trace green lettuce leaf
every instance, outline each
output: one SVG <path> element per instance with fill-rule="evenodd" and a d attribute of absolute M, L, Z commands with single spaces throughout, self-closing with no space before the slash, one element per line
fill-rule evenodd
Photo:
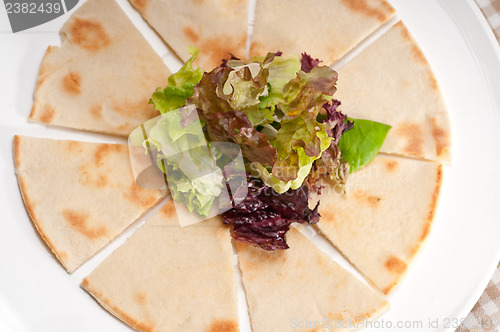
<path fill-rule="evenodd" d="M 164 113 L 154 126 L 149 129 L 148 138 L 144 143 L 156 149 L 157 166 L 166 174 L 169 187 L 173 198 L 177 201 L 185 204 L 190 212 L 194 211 L 202 216 L 207 216 L 216 197 L 220 196 L 223 185 L 223 179 L 222 172 L 216 166 L 214 154 L 210 151 L 202 128 L 202 124 L 196 115 L 196 107 L 188 106 L 178 111 L 174 110 Z"/>
<path fill-rule="evenodd" d="M 343 159 L 349 163 L 350 167 L 350 173 L 355 172 L 372 161 L 380 149 L 391 127 L 392 126 L 368 120 L 351 119 L 348 120 L 354 120 L 354 124 L 353 128 L 345 132 L 340 139 L 338 145 L 341 151 Z"/>
<path fill-rule="evenodd" d="M 154 107 L 162 114 L 179 108 L 185 105 L 187 99 L 193 95 L 194 87 L 201 79 L 204 71 L 200 68 L 193 69 L 192 64 L 196 60 L 198 53 L 198 49 L 194 47 L 189 47 L 188 50 L 192 57 L 188 60 L 186 62 L 178 72 L 169 76 L 168 81 L 168 85 L 163 91 L 161 88 L 157 88 L 149 102 L 150 104 L 154 104 Z"/>
<path fill-rule="evenodd" d="M 281 103 L 279 106 L 283 112 L 290 116 L 295 116 L 304 110 L 309 111 L 313 108 L 321 106 L 327 101 L 331 100 L 333 95 L 336 91 L 337 73 L 329 67 L 323 66 L 316 66 L 308 74 L 302 71 L 298 71 L 296 77 L 287 83 L 283 88 L 283 95 L 284 103 Z"/>
<path fill-rule="evenodd" d="M 251 165 L 254 174 L 262 179 L 266 185 L 271 186 L 277 193 L 282 193 L 290 189 L 296 189 L 300 187 L 310 172 L 314 161 L 321 157 L 323 152 L 331 145 L 332 138 L 328 136 L 327 130 L 330 128 L 328 124 L 317 122 L 314 114 L 307 112 L 303 112 L 295 117 L 281 122 L 281 126 L 277 133 L 276 138 L 270 142 L 277 152 L 277 160 L 272 167 L 271 171 L 257 162 Z"/>

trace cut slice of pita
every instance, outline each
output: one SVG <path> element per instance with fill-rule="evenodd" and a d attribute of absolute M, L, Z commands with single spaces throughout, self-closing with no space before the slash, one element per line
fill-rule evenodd
<path fill-rule="evenodd" d="M 128 155 L 127 145 L 87 143 L 72 141 L 44 139 L 20 136 L 15 136 L 13 148 L 16 174 L 26 208 L 38 232 L 65 268 L 71 273 L 96 253 L 162 198 L 165 194 L 157 190 L 143 189 L 135 185 Z"/>
<path fill-rule="evenodd" d="M 319 211 L 322 217 L 317 227 L 345 256 L 360 271 L 386 294 L 398 283 L 415 257 L 421 245 L 429 233 L 433 219 L 441 183 L 442 166 L 438 163 L 383 155 L 379 155 L 369 165 L 350 175 L 346 187 L 346 197 L 341 194 L 329 183 L 325 183 L 325 187 L 320 197 L 321 201 Z"/>
<path fill-rule="evenodd" d="M 306 52 L 315 58 L 319 58 L 328 65 L 339 59 L 393 16 L 395 11 L 385 0 L 312 0 L 308 1 L 296 0 L 289 1 L 275 0 L 258 0 L 257 4 L 250 52 L 251 56 L 262 55 L 279 50 L 287 54 L 299 54 Z"/>
<path fill-rule="evenodd" d="M 172 201 L 168 201 L 166 205 L 122 246 L 111 255 L 90 275 L 83 280 L 82 287 L 92 295 L 102 306 L 127 324 L 140 331 L 223 331 L 234 332 L 238 331 L 238 316 L 233 264 L 233 253 L 228 228 L 217 218 L 183 228 L 179 224 Z"/>
<path fill-rule="evenodd" d="M 289 250 L 268 252 L 247 244 L 237 243 L 238 254 L 243 284 L 246 294 L 252 328 L 254 332 L 305 330 L 310 331 L 324 331 L 347 330 L 355 328 L 357 323 L 373 318 L 386 309 L 389 305 L 381 293 L 367 286 L 331 259 L 295 229 L 291 228 L 287 235 L 287 241 L 290 246 Z"/>
<path fill-rule="evenodd" d="M 448 162 L 450 157 L 450 127 L 447 110 L 444 103 L 435 77 L 424 55 L 410 35 L 406 27 L 400 22 L 390 29 L 386 34 L 369 46 L 339 71 L 338 89 L 335 97 L 341 101 L 343 106 L 342 110 L 353 118 L 367 119 L 392 125 L 392 127 L 381 149 L 382 152 Z"/>
<path fill-rule="evenodd" d="M 42 60 L 34 97 L 34 104 L 29 118 L 35 121 L 53 125 L 116 135 L 127 136 L 138 125 L 159 114 L 147 102 L 156 88 L 165 86 L 170 73 L 159 56 L 155 52 L 134 26 L 114 0 L 89 0 L 77 10 L 65 24 L 60 31 L 62 42 L 61 47 L 50 46 Z"/>
<path fill-rule="evenodd" d="M 133 5 L 181 59 L 185 61 L 189 59 L 188 47 L 191 45 L 195 46 L 200 50 L 197 62 L 206 71 L 210 71 L 221 64 L 222 59 L 228 59 L 230 53 L 239 58 L 246 58 L 246 45 L 248 25 L 248 0 L 186 0 L 182 1 L 174 0 L 129 0 Z"/>

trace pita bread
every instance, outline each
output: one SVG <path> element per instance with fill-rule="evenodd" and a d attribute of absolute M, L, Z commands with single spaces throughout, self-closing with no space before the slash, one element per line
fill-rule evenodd
<path fill-rule="evenodd" d="M 268 252 L 247 244 L 237 242 L 237 247 L 243 284 L 246 294 L 252 328 L 253 332 L 282 331 L 293 330 L 306 327 L 311 331 L 323 331 L 342 330 L 341 325 L 351 324 L 351 330 L 359 319 L 373 318 L 386 309 L 388 305 L 382 294 L 365 285 L 319 250 L 307 239 L 292 227 L 287 234 L 287 241 L 290 245 L 290 250 Z M 326 322 L 331 328 L 320 329 L 318 325 L 310 326 L 314 322 L 322 324 Z"/>
<path fill-rule="evenodd" d="M 30 120 L 53 125 L 116 135 L 126 136 L 138 125 L 158 114 L 148 102 L 156 87 L 165 86 L 170 73 L 160 58 L 113 0 L 90 0 L 80 7 L 63 26 L 60 32 L 62 43 L 61 47 L 50 46 L 43 58 L 38 78 Z"/>
<path fill-rule="evenodd" d="M 238 331 L 238 318 L 236 294 L 233 266 L 233 253 L 228 229 L 218 218 L 180 229 L 173 202 L 169 202 L 122 246 L 110 256 L 90 275 L 83 280 L 82 287 L 88 292 L 104 307 L 114 315 L 136 329 L 143 331 L 224 331 L 233 332 Z"/>
<path fill-rule="evenodd" d="M 248 25 L 248 0 L 186 0 L 182 1 L 174 0 L 129 0 L 131 3 L 183 61 L 189 60 L 188 46 L 194 45 L 200 50 L 197 62 L 206 71 L 210 71 L 221 64 L 221 60 L 229 57 L 229 52 L 239 58 L 246 58 L 246 45 Z"/>
<path fill-rule="evenodd" d="M 38 232 L 65 268 L 71 273 L 96 253 L 162 198 L 165 194 L 157 190 L 142 189 L 136 186 L 132 174 L 126 145 L 88 143 L 15 136 L 13 148 L 16 174 L 26 208 Z"/>
<path fill-rule="evenodd" d="M 342 102 L 344 112 L 351 117 L 371 120 L 393 125 L 381 149 L 383 152 L 446 162 L 450 160 L 450 128 L 447 110 L 443 101 L 438 84 L 426 59 L 404 25 L 400 22 L 388 31 L 385 35 L 368 47 L 339 71 L 338 89 L 335 97 Z"/>
<path fill-rule="evenodd" d="M 349 176 L 345 196 L 335 192 L 335 188 L 327 184 L 320 198 L 321 201 L 319 211 L 322 217 L 317 227 L 346 257 L 356 267 L 382 291 L 387 294 L 400 280 L 415 257 L 421 245 L 429 233 L 434 215 L 441 183 L 442 166 L 437 163 L 389 156 L 379 155 L 367 166 Z"/>
<path fill-rule="evenodd" d="M 258 0 L 256 9 L 255 20 L 250 51 L 250 55 L 264 55 L 268 52 L 282 51 L 287 54 L 300 54 L 304 52 L 329 64 L 339 59 L 370 34 L 391 18 L 396 11 L 384 0 L 313 0 L 309 1 L 295 0 L 291 1 L 271 0 Z"/>

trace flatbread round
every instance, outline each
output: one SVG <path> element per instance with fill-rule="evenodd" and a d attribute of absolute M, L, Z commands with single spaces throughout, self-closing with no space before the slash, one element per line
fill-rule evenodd
<path fill-rule="evenodd" d="M 126 145 L 87 143 L 72 141 L 15 136 L 13 149 L 16 175 L 26 208 L 38 232 L 65 268 L 71 273 L 106 245 L 127 227 L 165 196 L 165 191 L 142 189 L 135 184 L 131 168 Z"/>
<path fill-rule="evenodd" d="M 148 102 L 155 89 L 166 85 L 170 73 L 159 56 L 155 52 L 134 26 L 114 0 L 89 0 L 76 11 L 64 25 L 60 32 L 62 43 L 61 47 L 50 46 L 43 58 L 39 73 L 30 120 L 59 126 L 123 136 L 127 136 L 135 127 L 158 114 Z"/>
<path fill-rule="evenodd" d="M 203 331 L 210 332 L 221 331 L 234 332 L 239 331 L 236 292 L 233 267 L 233 253 L 228 228 L 217 218 L 183 228 L 179 226 L 173 202 L 169 202 L 121 247 L 112 254 L 90 275 L 83 280 L 82 287 L 110 312 L 134 328 L 143 331 Z"/>

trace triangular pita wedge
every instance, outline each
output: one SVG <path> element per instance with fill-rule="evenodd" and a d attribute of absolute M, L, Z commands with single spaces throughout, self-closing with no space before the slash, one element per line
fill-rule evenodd
<path fill-rule="evenodd" d="M 279 0 L 258 0 L 257 4 L 250 52 L 251 56 L 262 55 L 279 50 L 288 54 L 299 54 L 306 52 L 315 58 L 319 58 L 328 65 L 339 59 L 366 37 L 391 18 L 396 11 L 384 0 L 365 0 L 361 1 L 345 0 L 312 0 L 308 1 L 298 0 L 285 1 Z"/>
<path fill-rule="evenodd" d="M 169 332 L 174 331 L 223 331 L 234 332 L 238 331 L 238 318 L 236 292 L 233 265 L 233 253 L 228 228 L 217 218 L 183 228 L 179 226 L 173 202 L 169 202 L 122 246 L 110 256 L 90 275 L 82 282 L 82 287 L 92 295 L 100 304 L 114 315 L 136 329 L 143 331 Z"/>
<path fill-rule="evenodd" d="M 221 60 L 229 58 L 229 52 L 239 58 L 246 58 L 246 46 L 248 23 L 248 0 L 185 0 L 181 1 L 175 0 L 129 0 L 132 4 L 177 54 L 184 61 L 190 58 L 187 48 L 191 45 L 198 47 L 200 51 L 198 58 L 198 62 L 205 71 L 210 71 L 221 64 Z"/>
<path fill-rule="evenodd" d="M 114 0 L 89 0 L 75 12 L 62 28 L 60 32 L 62 43 L 61 47 L 50 46 L 43 58 L 38 78 L 30 119 L 36 121 L 53 125 L 116 135 L 126 136 L 138 125 L 158 114 L 148 102 L 156 88 L 165 86 L 170 73 L 159 56 L 155 52 L 134 26 Z"/>
<path fill-rule="evenodd" d="M 381 290 L 387 294 L 398 283 L 415 257 L 421 245 L 429 233 L 433 219 L 441 183 L 442 166 L 437 163 L 410 159 L 379 155 L 367 166 L 349 176 L 345 198 L 334 185 L 326 183 L 320 198 L 320 221 L 316 226 L 345 256 L 353 264 Z"/>
<path fill-rule="evenodd" d="M 65 268 L 71 273 L 113 239 L 146 211 L 158 202 L 165 195 L 158 190 L 142 189 L 135 184 L 128 156 L 127 145 L 87 143 L 71 141 L 15 136 L 13 148 L 16 174 L 26 208 L 37 230 Z"/>
<path fill-rule="evenodd" d="M 338 89 L 335 97 L 341 101 L 343 106 L 342 110 L 353 118 L 367 119 L 392 125 L 381 151 L 384 152 L 447 162 L 450 157 L 450 126 L 447 111 L 438 84 L 426 59 L 404 25 L 400 22 L 390 29 L 386 34 L 369 46 L 339 71 Z"/>
<path fill-rule="evenodd" d="M 288 250 L 270 252 L 242 243 L 237 243 L 240 270 L 249 308 L 250 318 L 253 332 L 306 330 L 311 331 L 326 331 L 343 330 L 356 327 L 356 323 L 376 316 L 389 306 L 381 293 L 367 286 L 323 253 L 295 229 L 291 228 L 287 235 L 287 241 L 290 246 Z M 319 322 L 328 328 L 320 329 L 323 325 L 313 325 Z"/>

